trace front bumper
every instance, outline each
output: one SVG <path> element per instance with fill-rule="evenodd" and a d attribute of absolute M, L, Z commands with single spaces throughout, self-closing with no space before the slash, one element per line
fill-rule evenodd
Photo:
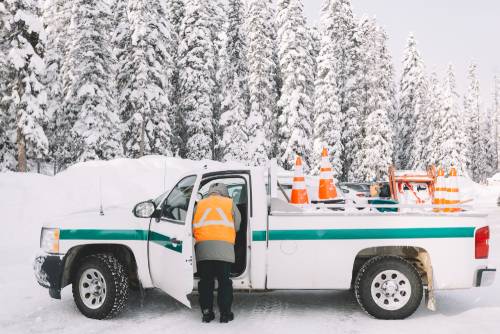
<path fill-rule="evenodd" d="M 36 256 L 33 266 L 35 276 L 38 282 L 41 286 L 49 289 L 49 294 L 52 298 L 59 299 L 61 298 L 60 292 L 61 290 L 61 283 L 63 274 L 64 266 L 62 256 L 56 255 L 43 254 Z"/>
<path fill-rule="evenodd" d="M 477 287 L 481 287 L 490 286 L 492 285 L 495 279 L 496 271 L 496 269 L 488 268 L 484 269 L 479 269 L 476 274 L 476 282 L 475 286 Z"/>

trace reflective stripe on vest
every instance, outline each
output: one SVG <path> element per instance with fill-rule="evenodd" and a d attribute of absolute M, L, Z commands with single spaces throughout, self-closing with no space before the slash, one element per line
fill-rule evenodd
<path fill-rule="evenodd" d="M 211 240 L 218 241 L 225 241 L 234 244 L 236 236 L 232 211 L 233 204 L 231 199 L 220 196 L 211 196 L 200 201 L 197 205 L 197 207 L 193 222 L 193 229 L 195 240 L 198 242 Z"/>

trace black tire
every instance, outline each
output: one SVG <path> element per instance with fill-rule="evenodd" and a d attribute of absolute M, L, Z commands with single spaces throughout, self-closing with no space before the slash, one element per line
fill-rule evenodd
<path fill-rule="evenodd" d="M 84 257 L 80 262 L 73 278 L 72 290 L 75 303 L 82 314 L 89 318 L 96 319 L 109 319 L 115 317 L 125 306 L 127 302 L 129 290 L 127 273 L 126 269 L 119 261 L 116 257 L 111 254 L 94 254 Z M 80 294 L 79 282 L 82 275 L 89 269 L 96 269 L 101 273 L 106 283 L 106 288 L 104 302 L 100 307 L 94 309 L 86 306 Z"/>
<path fill-rule="evenodd" d="M 357 275 L 354 286 L 356 299 L 363 310 L 370 315 L 379 319 L 405 319 L 414 313 L 420 305 L 423 295 L 423 286 L 421 278 L 417 270 L 411 263 L 400 257 L 392 256 L 377 256 L 367 261 L 360 269 Z M 400 308 L 391 310 L 383 308 L 376 303 L 375 298 L 380 295 L 372 296 L 372 283 L 377 284 L 375 280 L 379 275 L 388 270 L 394 270 L 403 274 L 409 283 L 411 288 L 411 292 L 406 304 Z M 396 301 L 393 305 L 398 306 Z M 398 291 L 402 294 L 404 292 Z"/>

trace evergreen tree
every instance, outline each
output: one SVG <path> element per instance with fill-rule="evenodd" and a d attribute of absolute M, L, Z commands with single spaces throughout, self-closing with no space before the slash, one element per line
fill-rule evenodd
<path fill-rule="evenodd" d="M 246 41 L 243 29 L 244 11 L 244 6 L 242 0 L 232 0 L 228 2 L 227 11 L 227 28 L 225 45 L 223 59 L 224 63 L 221 67 L 223 70 L 221 79 L 222 83 L 222 98 L 221 115 L 219 125 L 223 133 L 219 145 L 221 151 L 222 159 L 226 161 L 231 160 L 244 161 L 248 158 L 246 147 L 248 139 L 245 127 L 245 123 L 250 107 L 249 101 L 248 78 L 248 71 L 246 59 Z"/>
<path fill-rule="evenodd" d="M 461 109 L 459 105 L 459 95 L 456 90 L 456 85 L 453 67 L 449 65 L 443 85 L 441 96 L 441 102 L 436 113 L 437 117 L 435 125 L 431 125 L 429 128 L 433 127 L 433 137 L 432 142 L 437 148 L 433 163 L 442 167 L 448 170 L 453 164 L 461 175 L 466 172 L 466 158 L 465 154 L 467 149 L 464 137 L 463 117 Z M 439 93 L 439 88 L 431 86 L 432 90 L 437 90 Z M 437 92 L 429 91 L 431 97 Z M 434 111 L 433 107 L 430 111 Z"/>
<path fill-rule="evenodd" d="M 359 80 L 359 93 L 360 99 L 359 104 L 361 132 L 363 136 L 360 149 L 355 157 L 353 164 L 354 168 L 350 174 L 350 179 L 359 181 L 372 180 L 386 176 L 388 169 L 392 162 L 393 148 L 393 132 L 391 128 L 389 116 L 393 108 L 393 103 L 391 99 L 392 77 L 392 67 L 390 63 L 390 57 L 386 56 L 385 33 L 377 27 L 376 22 L 372 19 L 362 18 L 359 25 L 358 38 L 361 43 L 361 57 L 359 64 L 362 74 Z M 379 152 L 380 156 L 374 160 L 374 152 Z M 372 145 L 376 146 L 377 150 L 373 149 Z"/>
<path fill-rule="evenodd" d="M 323 15 L 329 15 L 330 19 L 327 23 L 329 26 L 327 35 L 322 35 L 322 38 L 327 40 L 333 47 L 336 61 L 333 69 L 335 74 L 343 123 L 342 126 L 342 141 L 343 149 L 341 158 L 343 165 L 341 179 L 346 180 L 360 167 L 354 162 L 359 161 L 358 157 L 360 153 L 362 138 L 363 140 L 362 125 L 362 120 L 360 108 L 362 102 L 361 93 L 362 68 L 360 61 L 362 57 L 362 41 L 358 32 L 357 24 L 353 14 L 350 0 L 336 0 L 334 1 L 326 0 L 322 9 Z"/>
<path fill-rule="evenodd" d="M 247 122 L 247 129 L 249 136 L 248 145 L 249 159 L 252 164 L 259 165 L 265 163 L 272 152 L 272 144 L 271 140 L 276 132 L 276 120 L 275 115 L 276 109 L 277 87 L 276 75 L 277 71 L 274 50 L 275 31 L 272 23 L 273 13 L 271 0 L 250 0 L 248 4 L 248 11 L 246 16 L 245 29 L 248 35 L 247 41 L 248 45 L 247 57 L 249 74 L 248 78 L 250 98 L 250 110 Z"/>
<path fill-rule="evenodd" d="M 312 58 L 313 62 L 313 82 L 315 82 L 317 73 L 318 73 L 317 68 L 317 62 L 318 62 L 317 58 L 318 58 L 321 46 L 321 36 L 317 26 L 310 26 L 309 25 L 308 30 L 310 41 L 309 47 L 310 45 L 309 53 Z M 313 88 L 314 90 L 314 86 L 313 84 Z"/>
<path fill-rule="evenodd" d="M 438 74 L 434 71 L 429 74 L 428 83 L 428 111 L 430 115 L 430 122 L 427 128 L 428 129 L 430 138 L 428 146 L 428 155 L 425 160 L 426 166 L 435 165 L 438 167 L 441 165 L 442 161 L 440 142 L 441 133 L 440 129 L 443 115 L 443 106 L 444 102 L 443 91 L 448 89 L 453 98 L 456 92 L 450 87 L 446 87 L 448 83 L 452 83 L 449 79 L 450 71 L 449 67 L 447 75 L 443 84 L 442 85 L 438 78 Z M 452 102 L 456 104 L 456 100 Z M 457 108 L 453 111 L 457 112 Z"/>
<path fill-rule="evenodd" d="M 287 169 L 292 168 L 297 154 L 304 158 L 306 171 L 310 165 L 312 140 L 311 115 L 312 105 L 314 61 L 310 53 L 311 45 L 302 6 L 301 0 L 279 0 L 278 5 L 277 17 L 278 35 L 278 54 L 283 86 L 282 84 L 281 96 L 278 102 L 278 107 L 282 110 L 278 122 L 281 145 L 280 150 L 280 162 Z"/>
<path fill-rule="evenodd" d="M 170 27 L 166 17 L 166 9 L 163 2 L 153 3 L 143 0 L 129 0 L 128 5 L 128 18 L 131 30 L 131 39 L 130 52 L 126 58 L 130 69 L 128 82 L 124 95 L 133 112 L 131 118 L 127 120 L 126 127 L 123 138 L 125 154 L 131 157 L 138 157 L 148 154 L 172 155 L 171 139 L 172 135 L 168 119 L 170 108 L 169 94 L 170 90 L 169 78 L 172 72 L 172 56 L 169 52 L 171 43 Z"/>
<path fill-rule="evenodd" d="M 418 126 L 422 126 L 423 117 L 425 109 L 425 100 L 426 88 L 424 64 L 417 49 L 417 45 L 414 36 L 410 34 L 404 53 L 402 75 L 400 83 L 399 106 L 399 111 L 396 119 L 397 125 L 397 152 L 396 161 L 399 168 L 406 169 L 410 169 L 418 166 L 421 158 L 421 148 L 417 134 Z"/>
<path fill-rule="evenodd" d="M 221 116 L 220 123 L 224 130 L 221 140 L 221 147 L 223 147 L 223 161 L 238 161 L 243 162 L 247 161 L 248 157 L 247 147 L 248 137 L 245 124 L 247 116 L 247 107 L 244 92 L 241 87 L 239 78 L 237 76 L 232 79 L 233 85 L 225 96 L 225 99 L 222 103 L 222 108 L 224 112 Z"/>
<path fill-rule="evenodd" d="M 64 60 L 66 56 L 66 33 L 69 26 L 69 22 L 71 14 L 71 2 L 60 0 L 45 0 L 43 3 L 42 14 L 42 18 L 47 38 L 45 55 L 46 73 L 44 80 L 48 96 L 47 111 L 49 122 L 47 129 L 47 134 L 49 141 L 49 154 L 51 159 L 54 163 L 54 171 L 57 172 L 61 167 L 64 156 L 62 150 L 67 139 L 63 134 L 68 131 L 61 131 L 61 119 L 64 118 L 62 107 L 63 103 L 62 68 Z"/>
<path fill-rule="evenodd" d="M 8 50 L 10 46 L 8 41 L 6 39 L 0 38 L 0 171 L 7 170 L 14 170 L 16 166 L 14 140 L 11 139 L 13 136 L 15 121 L 12 116 L 11 108 L 11 104 L 8 98 L 8 85 L 13 79 L 13 74 L 8 65 Z M 7 32 L 10 27 L 9 19 L 10 14 L 3 2 L 0 2 L 0 36 L 7 36 Z"/>
<path fill-rule="evenodd" d="M 170 94 L 169 98 L 171 107 L 169 119 L 172 131 L 172 148 L 174 153 L 178 155 L 182 149 L 183 144 L 182 139 L 183 126 L 182 115 L 179 111 L 179 94 L 180 90 L 179 79 L 179 70 L 178 61 L 181 28 L 181 24 L 184 17 L 185 7 L 184 0 L 167 0 L 167 7 L 168 13 L 167 17 L 171 28 L 171 38 L 172 42 L 171 49 L 172 59 L 173 65 L 172 74 L 170 78 Z"/>
<path fill-rule="evenodd" d="M 492 172 L 497 172 L 499 167 L 500 151 L 499 139 L 500 133 L 499 134 L 500 118 L 500 80 L 496 75 L 493 80 L 494 82 L 491 111 L 492 123 L 493 149 L 496 151 L 492 153 L 493 157 L 493 161 L 491 163 Z"/>
<path fill-rule="evenodd" d="M 6 63 L 12 74 L 6 88 L 7 97 L 15 113 L 16 144 L 17 150 L 17 170 L 25 173 L 28 168 L 28 158 L 41 160 L 48 154 L 48 140 L 45 133 L 45 128 L 47 124 L 47 118 L 46 109 L 47 97 L 42 80 L 45 73 L 45 65 L 43 59 L 45 37 L 41 20 L 41 13 L 37 1 L 25 0 L 4 2 L 3 15 L 3 22 L 5 34 L 3 36 L 8 42 L 7 56 Z"/>
<path fill-rule="evenodd" d="M 131 33 L 131 28 L 128 16 L 128 0 L 117 0 L 114 5 L 114 15 L 113 19 L 115 27 L 113 31 L 112 43 L 113 47 L 113 55 L 116 60 L 116 88 L 117 110 L 122 128 L 122 146 L 130 140 L 125 132 L 126 127 L 122 126 L 131 119 L 134 112 L 132 104 L 130 102 L 130 97 L 131 75 L 134 73 L 133 64 L 130 59 L 133 52 L 132 48 Z M 124 147 L 125 157 L 128 154 Z"/>
<path fill-rule="evenodd" d="M 484 182 L 486 177 L 486 167 L 487 169 L 486 155 L 484 143 L 484 135 L 481 122 L 481 112 L 480 99 L 479 82 L 476 75 L 477 67 L 475 64 L 470 64 L 468 77 L 469 83 L 464 103 L 464 112 L 465 112 L 467 128 L 466 127 L 467 149 L 466 163 L 470 175 L 475 182 Z"/>
<path fill-rule="evenodd" d="M 214 104 L 213 95 L 216 91 L 216 49 L 213 38 L 213 32 L 214 22 L 210 15 L 210 10 L 208 2 L 200 0 L 188 0 L 185 4 L 185 14 L 181 26 L 179 52 L 179 83 L 180 87 L 179 98 L 179 112 L 183 115 L 184 125 L 184 137 L 185 147 L 181 155 L 191 159 L 213 159 L 214 135 Z"/>
<path fill-rule="evenodd" d="M 358 180 L 369 181 L 374 181 L 383 179 L 387 177 L 388 168 L 391 164 L 392 158 L 392 131 L 386 109 L 377 109 L 368 115 L 363 125 L 366 133 L 362 143 L 361 158 L 359 173 L 354 175 L 359 175 Z"/>
<path fill-rule="evenodd" d="M 72 160 L 83 161 L 99 159 L 108 159 L 121 155 L 119 120 L 117 114 L 116 102 L 114 94 L 115 89 L 114 72 L 115 64 L 110 41 L 107 37 L 111 34 L 111 26 L 112 18 L 109 3 L 103 0 L 76 0 L 73 5 L 69 33 L 71 37 L 68 47 L 68 53 L 63 66 L 64 90 L 65 94 L 64 105 L 65 122 L 71 126 L 70 138 L 65 139 L 69 146 L 66 151 L 70 153 Z"/>
<path fill-rule="evenodd" d="M 315 83 L 314 112 L 314 152 L 315 170 L 319 171 L 321 159 L 320 151 L 324 148 L 328 148 L 329 159 L 332 164 L 334 177 L 339 177 L 342 173 L 342 163 L 343 149 L 341 140 L 343 119 L 340 104 L 340 98 L 337 86 L 337 78 L 334 69 L 338 61 L 335 45 L 331 43 L 331 36 L 335 28 L 334 23 L 335 18 L 327 2 L 323 8 L 320 20 L 320 49 L 317 61 L 317 71 Z"/>
<path fill-rule="evenodd" d="M 484 133 L 484 138 L 483 138 L 485 150 L 485 163 L 486 161 L 485 177 L 491 177 L 496 173 L 498 164 L 497 159 L 497 150 L 496 146 L 495 123 L 493 109 L 488 107 L 483 115 L 482 124 L 482 130 Z"/>

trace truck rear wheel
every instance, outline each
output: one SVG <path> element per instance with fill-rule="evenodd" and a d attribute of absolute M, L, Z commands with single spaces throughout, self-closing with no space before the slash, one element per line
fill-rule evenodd
<path fill-rule="evenodd" d="M 394 256 L 378 256 L 369 260 L 362 266 L 357 275 L 355 283 L 355 295 L 358 302 L 362 309 L 373 317 L 380 319 L 403 319 L 413 314 L 418 308 L 421 302 L 423 294 L 423 286 L 421 278 L 418 272 L 414 266 L 403 258 Z"/>
<path fill-rule="evenodd" d="M 72 290 L 75 303 L 82 314 L 89 318 L 98 319 L 108 319 L 117 315 L 125 307 L 128 297 L 128 281 L 125 268 L 113 254 L 94 254 L 83 258 L 79 265 L 73 278 Z"/>

